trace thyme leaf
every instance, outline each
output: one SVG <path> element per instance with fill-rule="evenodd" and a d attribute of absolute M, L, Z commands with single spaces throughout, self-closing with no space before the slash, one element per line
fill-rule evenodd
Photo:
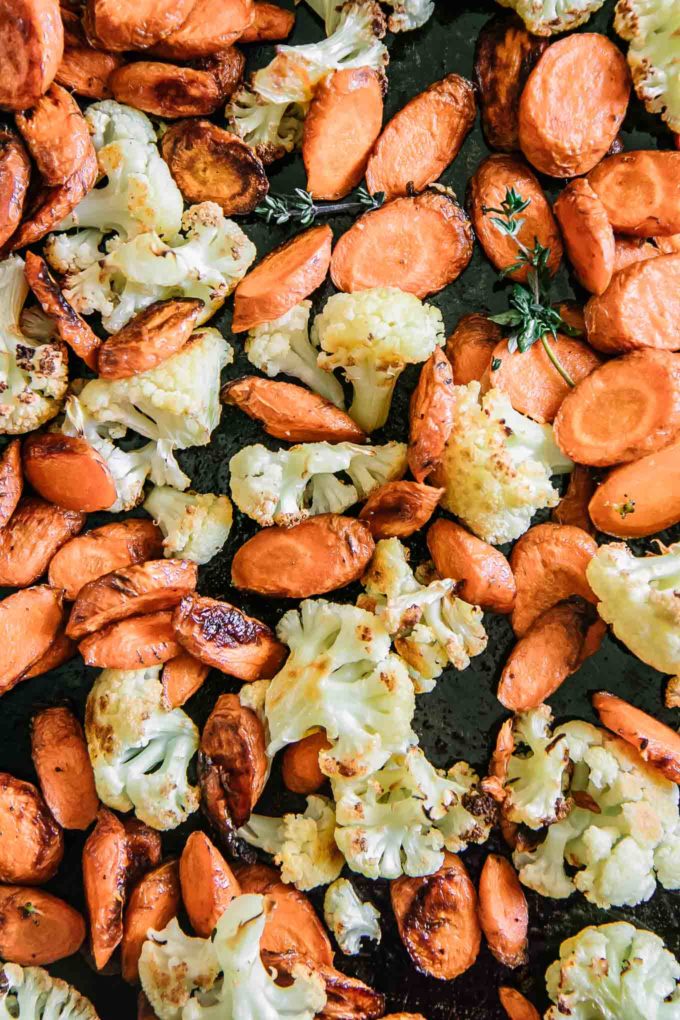
<path fill-rule="evenodd" d="M 362 186 L 349 200 L 341 202 L 315 203 L 310 193 L 300 188 L 295 188 L 293 194 L 269 193 L 263 203 L 255 208 L 254 214 L 269 223 L 285 224 L 290 221 L 299 221 L 302 226 L 308 226 L 314 223 L 317 217 L 346 214 L 358 211 L 365 211 L 378 208 L 383 204 L 385 197 L 383 191 L 372 195 Z"/>

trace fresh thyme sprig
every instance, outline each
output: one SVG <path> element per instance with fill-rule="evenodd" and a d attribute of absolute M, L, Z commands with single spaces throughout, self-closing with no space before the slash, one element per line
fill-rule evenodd
<path fill-rule="evenodd" d="M 290 221 L 298 220 L 303 226 L 310 226 L 318 216 L 329 216 L 379 208 L 384 203 L 385 195 L 381 191 L 372 196 L 364 187 L 357 189 L 356 197 L 344 202 L 316 204 L 309 192 L 299 188 L 295 189 L 292 195 L 272 193 L 266 196 L 264 203 L 255 209 L 254 213 L 269 223 L 285 224 Z"/>

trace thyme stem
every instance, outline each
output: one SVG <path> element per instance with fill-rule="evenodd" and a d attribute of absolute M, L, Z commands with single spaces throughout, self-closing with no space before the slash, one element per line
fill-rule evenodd
<path fill-rule="evenodd" d="M 555 368 L 567 384 L 573 388 L 575 383 L 554 352 L 548 340 L 546 334 L 541 338 L 541 342 L 548 357 Z"/>

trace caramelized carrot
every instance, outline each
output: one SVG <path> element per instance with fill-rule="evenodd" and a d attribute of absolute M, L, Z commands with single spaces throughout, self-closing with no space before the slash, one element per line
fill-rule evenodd
<path fill-rule="evenodd" d="M 221 0 L 196 0 L 187 17 L 178 28 L 153 45 L 153 51 L 158 56 L 171 59 L 186 60 L 207 56 L 223 51 L 239 38 L 252 22 L 253 16 L 253 7 L 252 0 L 230 0 L 229 4 Z"/>
<path fill-rule="evenodd" d="M 43 710 L 33 717 L 31 725 L 31 753 L 43 795 L 55 819 L 64 829 L 87 829 L 97 815 L 99 803 L 95 787 L 94 776 L 82 727 L 80 723 L 70 710 L 64 707 L 52 707 Z"/>
<path fill-rule="evenodd" d="M 515 580 L 509 563 L 501 552 L 465 530 L 462 526 L 452 521 L 441 518 L 431 525 L 427 533 L 427 544 L 438 574 L 442 577 L 455 579 L 458 583 L 456 590 L 458 596 L 468 603 L 481 606 L 485 610 L 498 613 L 510 613 L 514 607 L 516 592 Z"/>
<path fill-rule="evenodd" d="M 667 150 L 637 150 L 613 155 L 601 161 L 588 175 L 588 182 L 603 204 L 614 231 L 643 238 L 658 235 L 671 235 L 680 232 L 680 210 L 677 196 L 680 188 L 680 153 Z"/>
<path fill-rule="evenodd" d="M 123 938 L 123 910 L 128 874 L 128 840 L 124 826 L 112 811 L 102 808 L 99 812 L 97 824 L 88 837 L 83 848 L 82 869 L 85 897 L 90 923 L 90 935 L 92 952 L 97 970 L 102 970 Z"/>
<path fill-rule="evenodd" d="M 453 374 L 449 360 L 440 348 L 436 348 L 421 370 L 418 384 L 411 397 L 409 414 L 410 428 L 408 456 L 409 468 L 417 482 L 423 482 L 441 457 L 453 425 Z"/>
<path fill-rule="evenodd" d="M 41 885 L 53 878 L 61 863 L 64 851 L 64 842 L 62 829 L 55 821 L 43 797 L 34 785 L 2 772 L 0 780 L 0 883 L 14 883 L 26 885 Z"/>
<path fill-rule="evenodd" d="M 0 248 L 10 239 L 19 225 L 27 199 L 31 170 L 30 158 L 20 138 L 12 130 L 0 129 Z"/>
<path fill-rule="evenodd" d="M 608 286 L 614 270 L 615 258 L 615 244 L 614 233 L 604 205 L 585 179 L 576 179 L 570 183 L 558 197 L 553 209 L 560 227 L 567 254 L 579 282 L 592 293 L 601 295 Z"/>
<path fill-rule="evenodd" d="M 624 538 L 642 537 L 654 534 L 680 522 L 680 441 L 676 441 L 665 448 L 631 463 L 613 469 L 595 491 L 588 508 L 591 519 L 596 528 L 612 536 Z M 660 478 L 664 484 L 660 490 Z"/>
<path fill-rule="evenodd" d="M 49 186 L 62 184 L 80 169 L 87 158 L 91 158 L 94 151 L 87 123 L 71 94 L 59 85 L 52 82 L 49 88 L 29 110 L 18 112 L 15 117 L 16 123 L 39 171 L 43 183 Z"/>
<path fill-rule="evenodd" d="M 129 983 L 136 983 L 139 978 L 139 960 L 144 942 L 150 929 L 158 931 L 163 929 L 178 912 L 180 901 L 179 864 L 174 860 L 162 865 L 144 875 L 132 891 L 125 911 L 123 933 L 121 944 L 121 970 L 123 979 Z"/>
<path fill-rule="evenodd" d="M 138 881 L 148 871 L 156 867 L 160 864 L 162 848 L 160 833 L 134 817 L 128 817 L 124 823 L 124 827 L 127 844 L 127 875 L 125 887 L 126 891 Z"/>
<path fill-rule="evenodd" d="M 471 313 L 461 318 L 446 343 L 446 354 L 452 366 L 454 385 L 466 385 L 472 381 L 480 380 L 489 367 L 494 349 L 502 337 L 501 327 L 492 322 L 484 315 L 477 313 Z"/>
<path fill-rule="evenodd" d="M 116 485 L 107 464 L 98 452 L 84 438 L 56 433 L 43 432 L 30 435 L 24 440 L 22 454 L 26 479 L 40 496 L 62 508 L 85 513 L 108 509 L 117 499 Z"/>
<path fill-rule="evenodd" d="M 3 72 L 0 88 L 0 108 L 7 110 L 22 110 L 32 107 L 52 82 L 63 52 L 63 30 L 59 12 L 58 0 L 3 0 L 0 4 L 0 21 L 2 25 L 2 37 L 1 41 Z"/>
<path fill-rule="evenodd" d="M 83 513 L 62 509 L 35 497 L 30 496 L 22 499 L 8 523 L 0 532 L 0 585 L 23 587 L 30 585 L 44 574 L 52 558 L 59 549 L 82 529 L 86 519 Z"/>
<path fill-rule="evenodd" d="M 510 1020 L 540 1020 L 540 1015 L 533 1005 L 518 991 L 509 987 L 499 987 L 499 994 L 500 1002 Z"/>
<path fill-rule="evenodd" d="M 586 330 L 584 312 L 583 307 L 576 302 L 569 300 L 557 302 L 554 306 L 559 313 L 565 323 L 580 334 L 585 336 Z"/>
<path fill-rule="evenodd" d="M 58 335 L 92 370 L 97 368 L 97 350 L 101 342 L 88 324 L 73 308 L 64 296 L 59 286 L 50 272 L 47 264 L 42 257 L 31 251 L 27 251 L 25 257 L 25 276 L 30 287 L 45 313 L 53 320 Z"/>
<path fill-rule="evenodd" d="M 456 74 L 449 74 L 409 101 L 386 125 L 375 145 L 366 170 L 366 183 L 371 194 L 383 192 L 388 200 L 422 190 L 438 179 L 449 164 L 454 160 L 474 122 L 476 114 L 475 89 L 468 80 Z"/>
<path fill-rule="evenodd" d="M 155 302 L 139 313 L 118 332 L 103 342 L 98 350 L 97 371 L 101 377 L 109 379 L 123 379 L 150 370 L 177 353 L 189 339 L 203 306 L 201 300 L 178 298 Z"/>
<path fill-rule="evenodd" d="M 319 768 L 319 753 L 330 749 L 331 745 L 328 741 L 324 730 L 319 730 L 298 741 L 287 746 L 282 757 L 282 776 L 285 787 L 294 793 L 305 794 L 311 794 L 317 791 L 323 784 L 326 778 Z"/>
<path fill-rule="evenodd" d="M 85 922 L 80 913 L 64 901 L 42 890 L 14 885 L 0 886 L 0 954 L 4 960 L 27 967 L 50 964 L 76 953 L 85 939 Z"/>
<path fill-rule="evenodd" d="M 166 700 L 170 708 L 181 707 L 201 687 L 208 675 L 210 667 L 202 663 L 187 652 L 183 651 L 175 657 L 165 663 L 161 678 Z"/>
<path fill-rule="evenodd" d="M 49 566 L 49 582 L 53 587 L 63 589 L 66 600 L 73 601 L 83 586 L 101 576 L 132 564 L 159 557 L 162 553 L 162 535 L 159 528 L 149 519 L 128 519 L 97 528 L 66 543 L 51 560 Z"/>
<path fill-rule="evenodd" d="M 233 332 L 243 332 L 261 323 L 276 319 L 302 301 L 324 281 L 330 265 L 332 233 L 331 228 L 326 225 L 312 228 L 297 235 L 275 249 L 241 280 L 234 293 Z"/>
<path fill-rule="evenodd" d="M 658 257 L 660 250 L 652 244 L 645 240 L 631 237 L 615 236 L 614 275 L 634 263 Z"/>
<path fill-rule="evenodd" d="M 200 68 L 149 60 L 123 64 L 111 73 L 108 82 L 117 102 L 134 106 L 152 115 L 167 118 L 179 118 L 209 115 L 228 97 L 216 77 L 211 71 Z"/>
<path fill-rule="evenodd" d="M 21 676 L 22 680 L 42 675 L 60 666 L 75 656 L 77 652 L 77 645 L 67 637 L 64 630 L 60 627 L 52 643 L 44 654 L 27 670 Z"/>
<path fill-rule="evenodd" d="M 421 298 L 440 290 L 458 277 L 471 260 L 473 245 L 472 231 L 468 218 L 451 193 L 432 188 L 414 197 L 399 198 L 362 215 L 336 244 L 330 264 L 332 281 L 339 290 L 351 292 L 377 287 L 398 287 Z"/>
<path fill-rule="evenodd" d="M 20 226 L 10 239 L 9 248 L 14 251 L 39 240 L 56 227 L 94 187 L 98 174 L 98 166 L 95 154 L 93 150 L 78 171 L 63 183 L 52 187 L 40 188 L 29 202 Z"/>
<path fill-rule="evenodd" d="M 107 669 L 135 670 L 164 663 L 180 654 L 182 649 L 175 636 L 172 624 L 172 610 L 168 609 L 128 618 L 112 624 L 90 635 L 80 642 L 79 650 L 86 665 Z"/>
<path fill-rule="evenodd" d="M 644 760 L 651 763 L 673 782 L 680 783 L 680 736 L 677 731 L 620 698 L 608 692 L 598 692 L 593 695 L 593 704 L 603 725 L 637 749 Z"/>
<path fill-rule="evenodd" d="M 205 810 L 219 831 L 225 831 L 231 822 L 236 828 L 245 823 L 262 793 L 269 771 L 269 765 L 265 751 L 266 741 L 263 724 L 254 712 L 241 704 L 237 694 L 224 694 L 219 697 L 203 729 L 199 757 L 199 774 Z"/>
<path fill-rule="evenodd" d="M 0 601 L 0 646 L 4 650 L 0 667 L 0 696 L 13 688 L 47 652 L 55 639 L 63 620 L 62 593 L 44 584 L 17 592 Z"/>
<path fill-rule="evenodd" d="M 179 863 L 179 877 L 183 902 L 191 924 L 197 935 L 204 938 L 209 938 L 222 914 L 232 899 L 240 894 L 239 884 L 230 867 L 208 837 L 203 832 L 193 832 L 186 841 Z"/>
<path fill-rule="evenodd" d="M 89 99 L 108 99 L 112 95 L 108 86 L 108 78 L 112 71 L 123 63 L 123 57 L 91 46 L 87 41 L 79 15 L 62 6 L 61 15 L 64 26 L 64 54 L 55 76 L 55 80 L 71 92 Z"/>
<path fill-rule="evenodd" d="M 20 451 L 20 440 L 14 438 L 5 448 L 0 458 L 0 528 L 5 528 L 18 504 L 23 490 L 23 476 Z"/>
<path fill-rule="evenodd" d="M 84 24 L 88 37 L 94 45 L 99 45 L 106 50 L 121 51 L 133 49 L 145 49 L 152 46 L 181 26 L 189 16 L 196 0 L 118 0 L 87 0 L 84 16 Z"/>
<path fill-rule="evenodd" d="M 509 861 L 495 854 L 488 854 L 479 879 L 479 918 L 481 927 L 491 952 L 500 963 L 508 967 L 519 967 L 527 961 L 528 906 L 515 870 Z"/>
<path fill-rule="evenodd" d="M 589 469 L 576 463 L 570 475 L 567 490 L 557 506 L 552 510 L 551 521 L 557 524 L 576 526 L 589 533 L 593 531 L 593 525 L 588 512 L 588 505 L 595 491 L 595 482 Z"/>
<path fill-rule="evenodd" d="M 421 529 L 432 516 L 444 492 L 442 488 L 411 481 L 397 481 L 386 483 L 373 491 L 363 505 L 358 518 L 367 522 L 374 538 L 407 537 Z"/>
<path fill-rule="evenodd" d="M 566 396 L 555 419 L 554 432 L 556 441 L 564 453 L 581 464 L 601 467 L 636 460 L 669 444 L 680 434 L 680 355 L 665 351 L 651 349 L 633 352 L 605 363 L 581 382 Z"/>
<path fill-rule="evenodd" d="M 243 43 L 252 42 L 278 41 L 286 38 L 291 32 L 295 23 L 295 17 L 294 12 L 282 8 L 277 5 L 259 0 L 253 3 L 254 16 L 251 23 L 241 35 L 239 41 Z"/>

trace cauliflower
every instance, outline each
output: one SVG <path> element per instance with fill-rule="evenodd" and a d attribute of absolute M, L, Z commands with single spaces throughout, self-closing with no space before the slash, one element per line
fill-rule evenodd
<path fill-rule="evenodd" d="M 425 586 L 419 583 L 408 564 L 408 552 L 397 538 L 378 541 L 369 569 L 362 580 L 366 593 L 357 603 L 378 615 L 395 641 L 396 649 L 412 670 L 417 691 L 429 691 L 449 663 L 461 671 L 468 667 L 471 657 L 482 652 L 486 646 L 487 636 L 482 623 L 482 610 L 455 597 L 456 582 L 452 579 L 437 579 Z"/>
<path fill-rule="evenodd" d="M 556 819 L 549 826 L 544 840 L 533 845 L 523 841 L 513 857 L 521 882 L 544 896 L 567 898 L 576 888 L 598 907 L 635 905 L 652 897 L 658 880 L 665 888 L 680 889 L 680 822 L 678 787 L 641 759 L 636 749 L 603 729 L 575 720 L 548 732 L 549 715 L 544 706 L 536 723 L 529 712 L 517 737 L 529 740 L 533 755 L 523 757 L 522 745 L 511 757 L 506 781 L 512 792 L 515 821 L 532 823 L 551 804 L 561 806 L 563 797 L 568 803 L 553 812 Z M 568 875 L 564 866 L 566 862 L 576 873 Z"/>
<path fill-rule="evenodd" d="M 390 443 L 383 447 L 368 448 L 349 443 L 318 442 L 295 445 L 286 450 L 272 451 L 260 444 L 243 447 L 230 460 L 230 482 L 232 498 L 240 510 L 264 526 L 275 524 L 290 526 L 314 515 L 331 512 L 339 514 L 366 496 L 383 482 L 404 473 L 406 450 L 404 444 Z M 336 472 L 346 472 L 352 484 L 335 477 Z M 371 473 L 366 464 L 376 457 L 376 471 Z"/>
<path fill-rule="evenodd" d="M 382 623 L 369 613 L 359 608 L 316 599 L 303 601 L 299 608 L 287 612 L 278 624 L 277 635 L 290 649 L 290 655 L 267 689 L 265 712 L 270 735 L 268 751 L 271 755 L 317 728 L 324 728 L 332 747 L 319 755 L 320 769 L 327 775 L 364 776 L 381 767 L 393 751 L 403 750 L 417 740 L 410 726 L 416 705 L 413 687 L 402 661 L 389 653 L 390 639 Z"/>
<path fill-rule="evenodd" d="M 303 126 L 309 103 L 284 102 L 268 102 L 248 85 L 242 85 L 232 96 L 225 111 L 229 128 L 248 145 L 252 148 L 264 163 L 271 163 L 298 148 L 302 140 Z"/>
<path fill-rule="evenodd" d="M 680 672 L 680 543 L 673 544 L 661 554 L 636 557 L 625 543 L 612 543 L 601 546 L 588 565 L 586 578 L 599 601 L 597 608 L 602 619 L 611 626 L 615 634 L 638 658 L 662 672 L 673 674 Z"/>
<path fill-rule="evenodd" d="M 566 736 L 562 734 L 553 739 L 550 730 L 552 718 L 548 705 L 541 705 L 537 709 L 516 715 L 513 722 L 514 754 L 509 758 L 503 809 L 504 814 L 509 821 L 537 830 L 565 817 L 569 809 L 566 802 L 564 790 L 569 762 L 569 752 Z"/>
<path fill-rule="evenodd" d="M 262 895 L 248 894 L 233 898 L 219 920 L 210 939 L 191 938 L 182 932 L 175 917 L 162 931 L 150 931 L 142 947 L 139 970 L 142 987 L 157 1017 L 161 1020 L 217 1020 L 224 1017 L 239 1020 L 310 1020 L 323 1010 L 326 1000 L 323 980 L 305 965 L 295 964 L 292 969 L 292 982 L 283 986 L 275 983 L 276 974 L 269 971 L 261 961 L 260 943 L 267 917 L 267 901 Z"/>
<path fill-rule="evenodd" d="M 618 0 L 615 13 L 614 26 L 619 35 L 630 43 L 627 56 L 638 98 L 643 101 L 650 112 L 659 113 L 673 132 L 680 133 L 680 9 L 676 0 Z"/>
<path fill-rule="evenodd" d="M 571 30 L 587 22 L 593 14 L 603 6 L 604 0 L 497 0 L 502 6 L 512 8 L 523 20 L 529 32 L 541 36 L 549 36 Z"/>
<path fill-rule="evenodd" d="M 389 30 L 396 33 L 413 30 L 421 27 L 427 22 L 434 12 L 434 0 L 382 0 L 395 11 L 388 17 L 388 26 Z"/>
<path fill-rule="evenodd" d="M 22 434 L 32 430 L 58 415 L 64 399 L 68 383 L 68 358 L 66 346 L 57 340 L 39 341 L 22 332 L 20 322 L 23 306 L 29 290 L 24 273 L 24 260 L 17 256 L 11 256 L 0 263 L 0 434 Z"/>
<path fill-rule="evenodd" d="M 623 921 L 586 928 L 560 945 L 560 959 L 552 964 L 545 973 L 548 996 L 554 1004 L 545 1015 L 546 1020 L 559 1020 L 565 1016 L 575 1020 L 678 1020 L 680 1016 L 680 965 L 657 935 Z"/>
<path fill-rule="evenodd" d="M 255 846 L 274 856 L 275 863 L 281 870 L 281 878 L 284 883 L 294 884 L 302 892 L 333 882 L 343 869 L 344 860 L 334 841 L 335 815 L 332 801 L 322 796 L 309 796 L 304 814 L 286 814 L 281 818 L 272 818 L 252 813 L 247 823 L 238 830 L 238 835 L 251 845 Z"/>
<path fill-rule="evenodd" d="M 87 699 L 85 731 L 98 794 L 104 804 L 118 811 L 134 810 L 139 819 L 156 829 L 165 830 L 177 827 L 198 807 L 198 790 L 188 783 L 187 768 L 198 748 L 198 731 L 191 719 L 179 708 L 169 710 L 165 705 L 159 667 L 128 671 L 110 669 L 101 671 Z"/>
<path fill-rule="evenodd" d="M 100 248 L 104 235 L 102 231 L 90 228 L 68 233 L 50 234 L 46 240 L 44 250 L 45 257 L 52 267 L 61 275 L 69 275 L 85 269 L 102 258 L 103 253 Z"/>
<path fill-rule="evenodd" d="M 555 443 L 551 426 L 537 424 L 513 409 L 507 396 L 494 387 L 480 399 L 480 383 L 475 381 L 465 386 L 454 386 L 454 425 L 445 448 L 438 479 L 445 488 L 442 505 L 458 517 L 479 537 L 492 544 L 502 544 L 520 537 L 528 528 L 534 514 L 542 508 L 555 506 L 559 500 L 559 493 L 550 483 L 551 475 L 570 472 L 574 464 L 563 455 Z"/>
<path fill-rule="evenodd" d="M 93 102 L 86 110 L 85 115 L 94 147 L 97 152 L 112 143 L 123 140 L 133 140 L 140 143 L 151 145 L 156 143 L 156 136 L 152 122 L 146 114 L 139 110 L 112 100 Z"/>
<path fill-rule="evenodd" d="M 353 401 L 348 413 L 368 433 L 384 425 L 389 413 L 393 392 L 398 378 L 407 365 L 426 361 L 436 347 L 444 343 L 444 330 L 441 312 L 435 306 L 423 304 L 417 297 L 394 288 L 374 288 L 354 293 L 338 293 L 329 298 L 322 312 L 316 317 L 313 325 L 312 338 L 322 350 L 317 363 L 329 371 L 341 367 L 353 388 Z"/>
<path fill-rule="evenodd" d="M 331 780 L 336 804 L 336 841 L 351 869 L 372 879 L 383 878 L 394 879 L 403 874 L 414 876 L 431 874 L 442 865 L 445 848 L 454 852 L 464 849 L 469 842 L 484 842 L 488 837 L 494 813 L 489 797 L 478 790 L 478 777 L 465 762 L 458 763 L 445 773 L 433 767 L 419 747 L 412 747 L 403 752 L 393 754 L 380 770 L 359 779 L 335 777 Z"/>
<path fill-rule="evenodd" d="M 13 963 L 1 963 L 0 968 L 0 1020 L 99 1020 L 92 1003 L 66 982 L 50 975 L 47 971 L 39 967 L 22 967 Z"/>
<path fill-rule="evenodd" d="M 326 891 L 324 899 L 324 916 L 327 926 L 332 932 L 342 952 L 346 955 L 357 955 L 360 951 L 362 937 L 380 943 L 381 939 L 380 912 L 369 902 L 362 902 L 351 883 L 347 879 L 339 878 L 330 885 Z"/>
<path fill-rule="evenodd" d="M 155 486 L 144 503 L 144 509 L 152 516 L 164 535 L 164 556 L 191 560 L 199 564 L 206 564 L 221 550 L 228 538 L 232 523 L 233 512 L 231 503 L 227 496 L 189 492 L 180 492 L 169 486 Z"/>
<path fill-rule="evenodd" d="M 341 384 L 332 373 L 319 368 L 317 363 L 318 351 L 309 341 L 309 319 L 312 301 L 303 301 L 277 319 L 263 323 L 250 330 L 245 345 L 245 351 L 250 363 L 270 377 L 283 373 L 298 380 L 340 408 L 344 408 L 344 396 Z"/>
<path fill-rule="evenodd" d="M 165 242 L 153 231 L 149 230 L 126 241 L 118 236 L 106 243 L 107 251 L 84 269 L 67 275 L 64 282 L 64 293 L 71 305 L 82 314 L 100 313 L 103 327 L 110 333 L 116 333 L 136 314 L 154 302 L 176 297 L 198 298 L 205 303 L 197 324 L 204 323 L 218 310 L 246 272 L 256 255 L 255 246 L 234 222 L 225 218 L 220 207 L 213 202 L 204 202 L 187 209 L 182 218 L 182 233 Z M 46 250 L 46 256 L 54 258 L 55 244 Z"/>

